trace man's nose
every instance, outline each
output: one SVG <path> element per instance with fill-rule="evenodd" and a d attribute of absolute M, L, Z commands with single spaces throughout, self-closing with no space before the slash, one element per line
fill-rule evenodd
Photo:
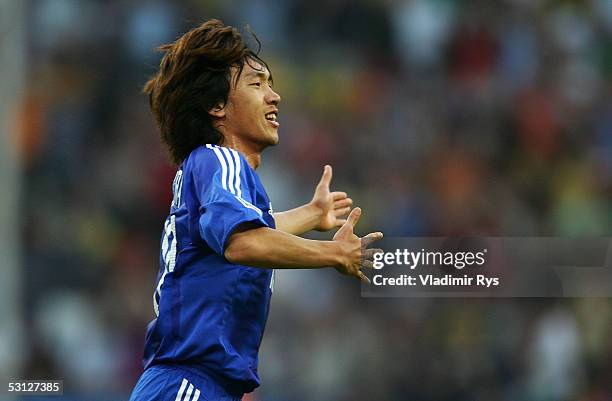
<path fill-rule="evenodd" d="M 277 105 L 280 103 L 281 99 L 280 95 L 277 93 L 271 88 L 270 89 L 267 98 L 267 102 L 272 104 Z"/>

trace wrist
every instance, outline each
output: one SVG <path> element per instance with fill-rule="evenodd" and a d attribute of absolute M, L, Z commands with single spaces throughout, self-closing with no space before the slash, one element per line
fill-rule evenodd
<path fill-rule="evenodd" d="M 320 226 L 323 215 L 323 210 L 319 207 L 312 201 L 304 206 L 306 213 L 309 217 L 308 218 L 309 224 L 308 231 L 313 230 L 319 230 L 319 226 Z"/>
<path fill-rule="evenodd" d="M 311 217 L 313 220 L 317 220 L 318 221 L 323 215 L 323 209 L 317 206 L 315 202 L 311 201 L 304 206 L 306 208 L 307 212 Z"/>
<path fill-rule="evenodd" d="M 342 245 L 339 241 L 326 241 L 327 248 L 326 252 L 327 258 L 327 263 L 331 266 L 335 268 L 340 267 L 345 265 L 346 255 L 345 250 Z"/>

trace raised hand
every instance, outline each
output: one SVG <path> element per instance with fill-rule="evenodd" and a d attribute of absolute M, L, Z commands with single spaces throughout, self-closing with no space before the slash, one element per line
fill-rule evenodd
<path fill-rule="evenodd" d="M 382 250 L 368 248 L 369 245 L 375 241 L 380 240 L 384 235 L 380 232 L 370 233 L 361 238 L 354 234 L 354 229 L 361 215 L 361 209 L 357 207 L 351 211 L 346 221 L 334 236 L 333 240 L 337 242 L 342 248 L 342 256 L 339 264 L 335 267 L 340 273 L 354 276 L 364 282 L 369 284 L 370 280 L 365 276 L 361 270 L 362 267 L 372 268 L 373 264 L 372 258 L 375 253 L 382 252 Z"/>
<path fill-rule="evenodd" d="M 314 229 L 320 231 L 327 231 L 343 225 L 347 220 L 340 218 L 349 212 L 350 208 L 353 203 L 352 199 L 348 197 L 346 192 L 330 192 L 330 185 L 332 177 L 332 166 L 326 165 L 320 181 L 316 187 L 314 195 L 309 205 L 316 210 L 320 218 L 319 222 L 315 225 Z"/>

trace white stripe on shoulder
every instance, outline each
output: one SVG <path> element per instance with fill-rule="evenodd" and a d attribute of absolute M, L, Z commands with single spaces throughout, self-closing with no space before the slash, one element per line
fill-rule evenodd
<path fill-rule="evenodd" d="M 184 392 L 188 382 L 184 377 L 176 397 L 175 400 L 176 401 L 182 401 L 183 395 Z"/>
<path fill-rule="evenodd" d="M 190 383 L 186 393 L 184 401 L 190 401 L 192 393 L 194 388 L 193 384 Z"/>
<path fill-rule="evenodd" d="M 198 401 L 200 395 L 200 391 L 197 389 L 195 389 L 194 396 L 192 400 L 193 401 Z"/>
<path fill-rule="evenodd" d="M 236 151 L 232 149 L 230 151 L 234 158 L 235 163 L 236 167 L 235 176 L 236 177 L 235 182 L 236 195 L 239 197 L 242 197 L 241 192 L 241 182 L 240 178 L 241 168 L 241 160 L 239 156 L 237 151 Z"/>
<path fill-rule="evenodd" d="M 233 193 L 233 194 L 237 194 L 234 188 L 234 182 L 235 164 L 229 149 L 225 147 L 221 147 L 221 149 L 225 155 L 229 168 L 228 185 L 229 191 Z"/>
<path fill-rule="evenodd" d="M 207 148 L 212 149 L 214 152 L 217 158 L 218 159 L 222 169 L 222 177 L 221 181 L 223 189 L 227 190 L 227 165 L 219 149 L 216 145 L 214 145 L 206 144 Z"/>

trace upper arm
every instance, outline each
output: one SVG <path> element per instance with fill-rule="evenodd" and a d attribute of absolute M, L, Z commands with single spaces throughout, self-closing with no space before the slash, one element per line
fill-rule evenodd
<path fill-rule="evenodd" d="M 236 152 L 227 148 L 214 147 L 206 149 L 202 149 L 191 169 L 195 190 L 199 205 L 199 230 L 201 238 L 218 254 L 223 254 L 229 238 L 237 229 L 243 230 L 247 227 L 255 227 L 270 226 L 263 217 L 263 211 L 253 204 L 253 200 L 251 196 L 252 190 L 249 186 L 249 180 L 245 179 L 245 167 L 242 160 Z"/>
<path fill-rule="evenodd" d="M 250 253 L 251 249 L 258 246 L 258 241 L 264 239 L 260 231 L 266 229 L 256 222 L 248 221 L 250 222 L 241 223 L 236 226 L 229 235 L 226 241 L 224 252 L 224 257 L 232 263 L 240 263 L 242 255 Z"/>

